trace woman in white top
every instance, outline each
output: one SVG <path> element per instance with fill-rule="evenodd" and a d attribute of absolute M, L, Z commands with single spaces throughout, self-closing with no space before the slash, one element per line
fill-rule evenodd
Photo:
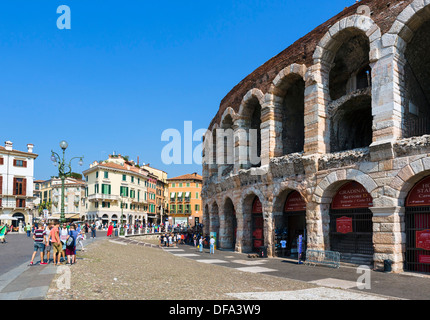
<path fill-rule="evenodd" d="M 63 256 L 63 260 L 64 262 L 66 258 L 65 257 L 66 243 L 68 235 L 68 230 L 66 226 L 66 224 L 63 224 L 62 228 L 59 232 L 60 240 L 61 241 L 63 246 L 61 254 Z"/>
<path fill-rule="evenodd" d="M 45 239 L 45 244 L 46 242 L 45 249 L 45 255 L 48 265 L 50 261 L 50 252 L 52 247 L 51 244 L 50 237 L 50 233 L 51 225 L 46 225 L 45 229 L 45 235 L 44 233 Z"/>

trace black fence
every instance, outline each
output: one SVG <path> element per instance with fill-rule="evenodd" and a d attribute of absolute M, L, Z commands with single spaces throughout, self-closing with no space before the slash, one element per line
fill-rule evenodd
<path fill-rule="evenodd" d="M 430 250 L 426 250 L 421 248 L 417 248 L 417 233 L 430 229 L 430 207 L 407 207 L 405 214 L 406 240 L 405 267 L 404 267 L 406 271 L 430 273 Z"/>
<path fill-rule="evenodd" d="M 330 237 L 331 251 L 336 251 L 341 253 L 341 260 L 344 254 L 348 254 L 373 255 L 374 251 L 373 244 L 373 231 L 372 212 L 367 208 L 362 209 L 330 210 Z M 344 217 L 352 218 L 352 228 L 353 232 L 345 234 L 337 232 L 337 219 Z"/>
<path fill-rule="evenodd" d="M 419 117 L 421 118 L 408 119 L 405 121 L 404 126 L 404 137 L 407 138 L 429 134 L 430 134 L 430 118 L 428 117 Z"/>

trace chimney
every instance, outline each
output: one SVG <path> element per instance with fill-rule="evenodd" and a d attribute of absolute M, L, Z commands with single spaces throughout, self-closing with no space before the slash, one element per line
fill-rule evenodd
<path fill-rule="evenodd" d="M 27 144 L 27 149 L 28 153 L 33 153 L 33 151 L 34 145 L 32 144 Z"/>
<path fill-rule="evenodd" d="M 5 149 L 9 151 L 13 151 L 12 150 L 13 143 L 10 141 L 6 141 L 5 144 Z"/>

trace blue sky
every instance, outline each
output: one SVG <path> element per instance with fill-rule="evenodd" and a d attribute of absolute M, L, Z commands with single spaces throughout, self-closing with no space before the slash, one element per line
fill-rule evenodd
<path fill-rule="evenodd" d="M 34 152 L 40 155 L 35 164 L 35 179 L 47 179 L 58 172 L 50 160 L 50 149 L 59 152 L 59 143 L 63 138 L 69 142 L 67 157 L 85 155 L 84 166 L 80 168 L 76 162 L 73 168 L 76 173 L 86 169 L 92 161 L 105 159 L 114 151 L 145 163 L 168 172 L 170 177 L 193 172 L 201 172 L 201 165 L 166 165 L 161 160 L 161 152 L 167 143 L 161 141 L 161 133 L 170 127 L 183 133 L 184 121 L 192 121 L 194 130 L 207 127 L 218 109 L 220 101 L 234 86 L 255 69 L 316 27 L 355 2 L 354 0 L 308 1 L 275 0 L 269 1 L 172 1 L 44 0 L 34 1 L 2 0 L 0 6 L 0 104 L 1 116 L 0 145 L 9 140 L 14 143 L 14 149 L 25 151 L 27 142 L 35 145 Z M 71 10 L 71 30 L 58 30 L 56 23 L 58 16 L 57 7 L 61 5 L 68 5 Z"/>

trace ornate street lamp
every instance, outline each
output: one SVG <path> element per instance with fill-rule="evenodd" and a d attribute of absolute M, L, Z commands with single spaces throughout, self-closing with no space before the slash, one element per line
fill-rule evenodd
<path fill-rule="evenodd" d="M 83 164 L 83 157 L 75 157 L 71 159 L 68 165 L 65 164 L 65 151 L 68 147 L 68 143 L 64 140 L 60 142 L 60 146 L 63 151 L 63 155 L 62 158 L 55 152 L 51 150 L 52 154 L 51 155 L 51 161 L 53 162 L 54 166 L 58 166 L 59 173 L 59 177 L 61 180 L 62 185 L 61 186 L 61 206 L 60 223 L 66 222 L 65 216 L 64 203 L 65 178 L 72 176 L 72 171 L 71 164 L 72 160 L 76 159 L 80 159 L 79 164 L 81 167 Z"/>

